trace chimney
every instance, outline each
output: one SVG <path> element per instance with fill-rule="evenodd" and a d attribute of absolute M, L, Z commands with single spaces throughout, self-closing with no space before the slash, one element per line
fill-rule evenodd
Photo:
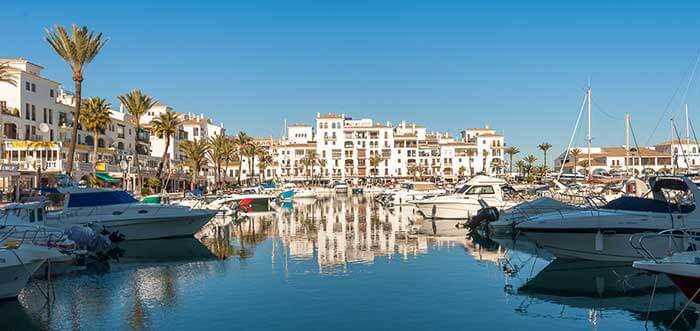
<path fill-rule="evenodd" d="M 319 118 L 320 118 L 320 112 L 317 112 L 317 113 L 316 117 Z"/>

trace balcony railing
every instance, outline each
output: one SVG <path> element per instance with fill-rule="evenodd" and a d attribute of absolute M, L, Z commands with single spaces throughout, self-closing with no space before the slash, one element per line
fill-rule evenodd
<path fill-rule="evenodd" d="M 19 109 L 15 108 L 2 108 L 2 114 L 16 117 L 20 117 L 20 113 Z"/>

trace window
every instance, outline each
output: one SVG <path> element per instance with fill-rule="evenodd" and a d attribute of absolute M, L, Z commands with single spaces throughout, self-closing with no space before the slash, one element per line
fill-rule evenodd
<path fill-rule="evenodd" d="M 43 108 L 43 122 L 46 123 L 48 122 L 48 117 L 47 108 Z"/>
<path fill-rule="evenodd" d="M 26 120 L 30 120 L 31 117 L 30 112 L 31 114 L 31 107 L 29 103 L 25 104 L 25 118 Z"/>
<path fill-rule="evenodd" d="M 30 82 L 26 82 L 25 85 L 25 89 L 28 91 L 30 91 L 30 86 L 31 86 Z"/>
<path fill-rule="evenodd" d="M 54 90 L 52 89 L 50 89 L 50 93 L 49 94 L 52 99 L 55 95 L 54 94 Z"/>
<path fill-rule="evenodd" d="M 31 86 L 31 88 L 32 92 L 36 92 L 36 84 L 32 83 Z"/>
<path fill-rule="evenodd" d="M 35 105 L 32 105 L 31 108 L 32 118 L 30 118 L 34 121 L 36 121 L 36 109 Z"/>
<path fill-rule="evenodd" d="M 53 113 L 52 109 L 49 109 L 48 112 L 48 118 L 49 122 L 47 123 L 52 124 L 53 124 Z"/>
<path fill-rule="evenodd" d="M 479 195 L 486 194 L 493 194 L 495 193 L 492 186 L 473 186 L 469 188 L 469 189 L 465 194 Z"/>

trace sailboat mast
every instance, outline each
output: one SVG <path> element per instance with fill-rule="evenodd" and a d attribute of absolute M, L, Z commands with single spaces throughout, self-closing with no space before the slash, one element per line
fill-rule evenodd
<path fill-rule="evenodd" d="M 690 144 L 690 138 L 689 119 L 688 105 L 686 102 L 685 107 L 685 127 L 686 143 L 689 144 Z"/>
<path fill-rule="evenodd" d="M 629 113 L 625 113 L 625 169 L 628 175 L 629 175 L 629 159 L 630 143 L 629 139 L 630 121 L 630 117 Z"/>
<path fill-rule="evenodd" d="M 592 102 L 591 89 L 590 84 L 587 91 L 587 98 L 588 126 L 588 134 L 587 138 L 588 150 L 588 179 L 591 180 L 592 168 L 591 156 L 592 154 L 591 150 L 592 146 L 592 127 L 591 129 L 592 121 Z"/>

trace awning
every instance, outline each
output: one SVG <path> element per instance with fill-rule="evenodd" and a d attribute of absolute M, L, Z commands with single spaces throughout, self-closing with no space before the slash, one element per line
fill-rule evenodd
<path fill-rule="evenodd" d="M 117 183 L 122 182 L 118 179 L 116 179 L 110 176 L 109 174 L 105 173 L 98 173 L 100 172 L 96 173 L 96 177 L 106 182 L 113 183 Z"/>

